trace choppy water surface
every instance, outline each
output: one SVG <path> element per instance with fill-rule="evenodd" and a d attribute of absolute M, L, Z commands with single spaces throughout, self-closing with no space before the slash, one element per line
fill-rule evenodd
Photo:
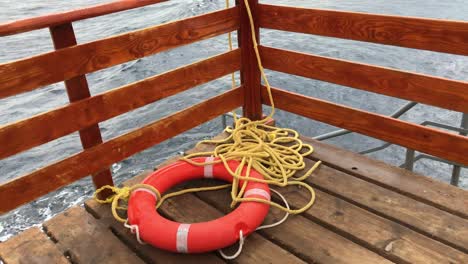
<path fill-rule="evenodd" d="M 268 30 L 262 30 L 262 43 L 267 45 L 407 70 L 466 81 L 468 74 L 468 58 L 459 56 L 322 37 Z M 105 37 L 223 8 L 224 0 L 172 0 L 164 3 L 74 23 L 78 42 L 83 43 Z M 120 65 L 87 75 L 93 95 L 126 84 L 223 52 L 227 47 L 226 35 L 207 40 Z M 270 0 L 261 2 L 266 3 L 378 13 L 448 19 L 468 20 L 468 0 L 439 1 L 435 0 L 365 0 L 333 1 Z M 272 84 L 289 90 L 366 110 L 383 114 L 390 114 L 406 102 L 401 100 L 347 88 L 336 85 L 275 72 L 268 72 Z M 101 123 L 104 140 L 109 139 L 156 120 L 173 112 L 202 101 L 230 88 L 229 78 L 223 78 Z M 92 194 L 93 188 L 89 179 L 84 179 L 0 217 L 0 242 L 31 225 L 38 224 L 72 205 L 80 204 Z M 117 184 L 192 146 L 194 142 L 221 132 L 221 120 L 214 120 L 112 166 Z M 0 182 L 4 182 L 81 150 L 78 135 L 75 133 L 31 150 L 0 161 Z M 67 104 L 67 96 L 62 84 L 55 84 L 31 92 L 0 100 L 0 126 L 21 119 Z M 29 0 L 18 1 L 0 0 L 0 22 L 45 14 L 105 2 L 101 0 L 51 0 L 47 1 Z M 18 59 L 52 50 L 52 45 L 47 29 L 0 39 L 0 63 Z M 419 104 L 402 118 L 417 123 L 429 120 L 455 126 L 460 124 L 461 114 Z M 280 125 L 296 129 L 305 135 L 314 136 L 337 129 L 331 126 L 279 111 L 276 117 Z M 327 141 L 351 150 L 358 151 L 377 146 L 383 142 L 360 135 L 353 134 Z M 419 161 L 415 166 L 415 171 L 449 182 L 451 166 L 431 161 Z M 394 146 L 370 156 L 398 166 L 404 160 L 404 148 Z M 468 188 L 468 171 L 462 170 L 461 185 Z"/>

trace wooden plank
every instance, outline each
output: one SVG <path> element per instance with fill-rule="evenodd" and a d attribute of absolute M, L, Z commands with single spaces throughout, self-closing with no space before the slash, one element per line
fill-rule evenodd
<path fill-rule="evenodd" d="M 301 137 L 302 140 L 311 144 L 316 148 L 310 157 L 314 159 L 318 159 L 331 166 L 348 174 L 354 175 L 362 179 L 392 190 L 410 197 L 414 199 L 431 205 L 466 219 L 468 219 L 468 191 L 456 187 L 439 181 L 435 179 L 408 171 L 404 169 L 392 166 L 381 161 L 375 160 L 362 155 L 356 155 L 356 153 L 305 137 Z"/>
<path fill-rule="evenodd" d="M 356 109 L 310 97 L 305 96 L 274 88 L 273 87 L 272 91 L 276 107 L 290 112 L 353 131 L 430 154 L 467 165 L 468 163 L 468 155 L 465 154 L 468 147 L 468 137 L 458 135 L 446 132 L 441 130 L 430 128 L 385 116 Z M 262 97 L 265 104 L 269 104 L 266 88 L 262 88 Z"/>
<path fill-rule="evenodd" d="M 260 90 L 261 80 L 260 71 L 257 65 L 257 61 L 253 43 L 251 27 L 246 6 L 244 0 L 237 1 L 240 14 L 240 28 L 238 32 L 239 39 L 238 37 L 239 46 L 241 49 L 241 78 L 242 86 L 244 89 L 244 95 L 243 116 L 253 120 L 258 120 L 262 119 L 262 106 Z M 256 19 L 258 16 L 258 0 L 249 0 L 249 5 L 254 21 L 255 36 L 256 36 L 258 42 L 260 41 L 259 28 Z"/>
<path fill-rule="evenodd" d="M 199 222 L 211 220 L 223 216 L 220 212 L 202 201 L 194 195 L 188 195 L 172 198 L 165 203 L 159 210 L 163 214 L 172 220 L 186 222 Z M 233 262 L 238 263 L 257 263 L 261 262 L 270 263 L 306 263 L 285 250 L 257 234 L 253 234 L 247 238 L 246 243 L 241 255 Z M 169 257 L 167 261 L 181 261 L 176 263 L 182 263 L 186 259 L 193 263 L 207 263 L 205 262 L 196 262 L 198 258 L 203 258 L 198 260 L 201 261 L 206 258 L 213 262 L 216 254 L 200 254 L 190 255 L 165 253 Z M 90 199 L 87 203 L 87 207 L 94 211 L 99 210 L 101 214 L 107 214 L 111 217 L 109 213 L 110 209 L 107 205 L 103 207 L 98 205 Z M 129 186 L 140 183 L 147 175 L 140 175 L 125 182 L 124 185 Z M 134 235 L 128 235 L 130 239 L 135 240 Z M 173 162 L 175 159 L 169 159 L 168 163 Z M 117 223 L 112 218 L 111 222 Z M 220 259 L 216 258 L 219 263 Z M 121 225 L 119 222 L 117 225 Z M 185 257 L 190 256 L 190 258 Z"/>
<path fill-rule="evenodd" d="M 68 253 L 71 259 L 72 263 L 144 263 L 140 258 L 123 243 L 104 225 L 88 213 L 81 207 L 73 207 L 45 222 L 43 225 L 48 235 L 52 237 L 62 249 Z"/>
<path fill-rule="evenodd" d="M 85 129 L 95 124 L 145 105 L 186 90 L 194 86 L 199 85 L 223 76 L 240 69 L 240 52 L 239 49 L 229 52 L 158 75 L 102 93 L 88 99 L 81 100 L 57 109 L 14 123 L 0 127 L 0 141 L 3 146 L 0 150 L 0 159 L 20 152 L 66 135 L 75 131 Z"/>
<path fill-rule="evenodd" d="M 383 256 L 395 262 L 412 263 L 464 263 L 468 261 L 468 255 L 439 242 L 429 238 L 404 226 L 379 216 L 320 190 L 316 189 L 316 202 L 312 208 L 301 215 L 305 217 Z M 300 208 L 309 201 L 308 193 L 302 189 L 295 186 L 288 187 L 279 189 L 287 198 L 290 205 L 294 208 Z M 199 193 L 198 196 L 221 205 L 227 202 L 226 199 L 219 201 L 216 194 Z M 212 150 L 214 146 L 206 144 L 188 152 L 207 151 Z M 322 152 L 322 146 L 306 138 L 304 141 L 312 144 L 317 152 Z M 309 168 L 315 163 L 307 158 L 307 168 Z M 303 169 L 295 176 L 301 176 L 307 169 Z M 221 139 L 228 135 L 223 133 L 216 138 Z M 338 151 L 332 158 L 342 157 Z M 274 199 L 281 204 L 280 199 Z M 353 156 L 361 156 L 354 153 Z M 321 173 L 320 169 L 317 173 Z"/>
<path fill-rule="evenodd" d="M 120 0 L 112 2 L 88 7 L 59 13 L 52 14 L 31 18 L 8 22 L 0 24 L 0 36 L 6 36 L 48 27 L 90 18 L 109 14 L 153 4 L 168 1 L 166 0 Z"/>
<path fill-rule="evenodd" d="M 169 200 L 159 209 L 161 213 L 176 221 L 185 222 L 197 222 L 208 221 L 222 216 L 221 212 L 205 203 L 193 194 L 188 194 L 182 196 L 174 197 Z M 254 233 L 249 236 L 246 241 L 246 245 L 243 249 L 242 254 L 231 262 L 238 263 L 306 263 L 284 249 L 267 240 L 261 236 Z M 132 178 L 124 183 L 125 186 L 130 186 L 141 182 L 145 178 L 140 176 Z M 161 168 L 178 160 L 179 157 L 173 157 L 158 165 L 155 169 Z M 236 245 L 230 247 L 226 254 L 232 254 L 237 250 Z M 192 183 L 191 182 L 180 185 L 178 189 L 185 187 L 189 187 Z M 208 183 L 214 183 L 212 180 Z"/>
<path fill-rule="evenodd" d="M 111 228 L 113 232 L 144 260 L 146 263 L 167 264 L 189 263 L 196 264 L 200 263 L 215 264 L 226 263 L 214 254 L 178 254 L 155 248 L 149 245 L 142 245 L 135 239 L 135 235 L 130 233 L 121 223 L 116 221 L 113 217 L 109 206 L 97 203 L 93 198 L 85 202 L 85 209 L 94 216 L 99 219 L 99 222 Z M 130 185 L 127 183 L 132 182 L 136 183 L 141 181 L 152 171 L 147 171 L 136 176 L 125 182 L 124 185 Z"/>
<path fill-rule="evenodd" d="M 36 88 L 106 68 L 180 46 L 188 44 L 238 29 L 239 20 L 237 7 L 223 10 L 152 27 L 123 34 L 61 50 L 43 54 L 9 63 L 0 64 L 0 99 L 5 97 L 32 90 Z"/>
<path fill-rule="evenodd" d="M 291 216 L 286 222 L 279 226 L 269 229 L 261 230 L 260 233 L 269 239 L 287 248 L 291 252 L 301 257 L 309 263 L 393 263 L 384 258 L 321 226 L 301 216 Z M 220 191 L 196 193 L 199 197 L 226 213 L 230 210 L 229 205 L 231 201 L 230 199 L 229 190 L 222 190 Z M 276 222 L 283 217 L 284 213 L 272 208 L 265 222 L 268 223 Z"/>
<path fill-rule="evenodd" d="M 116 221 L 111 214 L 110 207 L 107 205 L 103 205 L 98 203 L 93 200 L 89 200 L 85 202 L 86 210 L 99 219 L 99 222 L 110 227 L 115 234 L 126 244 L 136 252 L 139 257 L 148 263 L 165 264 L 189 263 L 196 264 L 200 263 L 215 264 L 226 263 L 213 254 L 195 254 L 191 255 L 185 254 L 178 254 L 155 248 L 148 244 L 143 245 L 139 244 L 135 238 L 135 235 L 130 233 L 121 223 Z"/>
<path fill-rule="evenodd" d="M 289 249 L 293 253 L 299 256 L 310 263 L 384 263 L 390 262 L 342 237 L 312 222 L 301 216 L 291 216 L 282 226 L 281 230 L 277 230 L 277 227 L 260 231 L 262 235 Z M 229 205 L 231 202 L 228 189 L 215 192 L 200 192 L 196 194 L 198 197 L 226 213 L 230 211 Z M 274 208 L 272 208 L 265 222 L 268 223 L 276 222 L 284 216 L 284 213 Z M 204 144 L 192 149 L 185 152 L 190 153 L 213 150 L 214 145 Z M 213 139 L 220 139 L 225 138 L 228 134 L 224 132 Z"/>
<path fill-rule="evenodd" d="M 420 233 L 442 242 L 463 252 L 468 254 L 468 221 L 462 218 L 398 193 L 392 191 L 329 167 L 323 164 L 315 175 L 307 180 L 307 182 L 318 188 L 381 216 L 408 227 Z M 316 161 L 306 160 L 309 167 Z"/>
<path fill-rule="evenodd" d="M 11 238 L 5 242 L 0 243 L 0 259 L 7 264 L 10 263 L 22 263 L 41 264 L 39 263 L 47 264 L 51 263 L 64 264 L 68 264 L 69 262 L 62 251 L 60 251 L 56 244 L 51 241 L 39 228 L 33 227 Z"/>
<path fill-rule="evenodd" d="M 0 215 L 20 205 L 30 201 L 99 170 L 116 162 L 124 159 L 147 148 L 188 130 L 242 105 L 242 95 L 241 88 L 236 88 L 191 107 L 138 129 L 81 152 L 47 167 L 35 171 L 19 178 L 0 185 L 0 200 L 5 201 L 0 204 Z"/>
<path fill-rule="evenodd" d="M 239 263 L 305 263 L 305 262 L 291 254 L 291 253 L 268 240 L 258 234 L 252 233 L 246 240 L 242 253 L 234 262 Z M 185 195 L 169 199 L 160 209 L 160 212 L 176 221 L 185 222 L 201 222 L 215 219 L 221 217 L 223 214 L 214 208 L 205 203 L 193 195 Z M 233 249 L 226 252 L 235 252 Z"/>
<path fill-rule="evenodd" d="M 260 51 L 263 59 L 263 63 L 266 68 L 273 70 L 328 82 L 395 97 L 440 107 L 461 112 L 468 112 L 468 82 L 451 80 L 447 79 L 392 69 L 319 56 L 261 46 Z"/>
<path fill-rule="evenodd" d="M 75 34 L 71 23 L 69 23 L 51 27 L 50 30 L 51 36 L 56 50 L 78 45 L 77 44 Z M 73 102 L 87 98 L 91 96 L 85 74 L 65 81 L 65 85 L 70 102 Z M 97 123 L 86 127 L 79 131 L 80 140 L 83 147 L 85 149 L 92 147 L 103 142 L 99 127 Z M 96 189 L 106 185 L 113 185 L 112 173 L 109 168 L 108 168 L 91 176 Z M 48 124 L 57 124 L 52 122 Z"/>
<path fill-rule="evenodd" d="M 468 263 L 468 255 L 442 243 L 416 232 L 409 228 L 374 214 L 368 211 L 322 191 L 316 189 L 316 201 L 313 207 L 304 213 L 304 216 L 323 225 L 336 232 L 396 262 L 433 264 L 446 263 Z M 288 197 L 288 201 L 293 207 L 298 208 L 307 203 L 309 199 L 308 194 L 297 187 L 293 186 L 282 189 L 280 191 Z M 365 192 L 365 190 L 360 190 L 360 192 Z"/>
<path fill-rule="evenodd" d="M 261 4 L 259 8 L 259 19 L 260 27 L 288 31 L 355 40 L 420 49 L 463 55 L 468 55 L 467 45 L 468 41 L 468 22 L 447 20 L 370 14 L 330 10 L 312 9 L 267 5 Z"/>

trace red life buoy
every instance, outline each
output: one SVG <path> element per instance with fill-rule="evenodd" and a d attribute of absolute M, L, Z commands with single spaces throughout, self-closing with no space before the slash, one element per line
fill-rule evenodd
<path fill-rule="evenodd" d="M 270 205 L 264 203 L 252 202 L 243 202 L 232 212 L 220 218 L 207 222 L 190 224 L 174 222 L 163 217 L 155 210 L 156 200 L 156 195 L 146 189 L 135 189 L 130 197 L 128 205 L 128 220 L 131 225 L 137 225 L 140 237 L 143 241 L 159 248 L 174 252 L 187 253 L 198 253 L 207 252 L 226 247 L 235 243 L 239 238 L 240 230 L 245 237 L 252 232 L 261 224 L 268 213 Z M 222 163 L 204 166 L 195 166 L 183 161 L 179 161 L 160 169 L 148 176 L 142 183 L 151 185 L 163 193 L 173 186 L 192 179 L 207 178 L 214 178 L 226 181 L 231 183 L 233 179 Z M 270 191 L 268 185 L 264 183 L 249 181 L 243 197 L 249 197 L 270 200 Z M 228 161 L 231 170 L 235 171 L 240 162 L 234 161 Z M 252 169 L 249 177 L 263 179 L 262 175 Z M 197 162 L 213 161 L 213 157 L 192 159 Z"/>

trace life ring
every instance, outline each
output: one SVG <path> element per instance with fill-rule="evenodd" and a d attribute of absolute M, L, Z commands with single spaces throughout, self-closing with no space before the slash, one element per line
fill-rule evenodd
<path fill-rule="evenodd" d="M 155 210 L 156 200 L 156 195 L 146 189 L 135 189 L 130 197 L 128 205 L 128 220 L 130 224 L 138 226 L 139 237 L 145 242 L 159 248 L 174 252 L 185 253 L 203 253 L 230 246 L 240 239 L 240 230 L 244 237 L 254 231 L 264 220 L 269 210 L 270 204 L 255 202 L 243 202 L 232 212 L 220 218 L 208 222 L 188 224 L 171 221 L 163 217 Z M 142 183 L 151 185 L 163 193 L 173 186 L 192 179 L 211 178 L 232 182 L 233 178 L 226 169 L 222 163 L 204 166 L 195 166 L 183 161 L 179 161 L 153 172 Z M 264 183 L 249 181 L 243 197 L 257 198 L 270 200 L 270 191 L 268 185 Z M 211 156 L 192 159 L 197 162 L 209 162 L 215 160 Z M 227 163 L 233 172 L 237 169 L 239 162 L 232 160 Z M 263 179 L 261 174 L 252 169 L 249 177 Z"/>

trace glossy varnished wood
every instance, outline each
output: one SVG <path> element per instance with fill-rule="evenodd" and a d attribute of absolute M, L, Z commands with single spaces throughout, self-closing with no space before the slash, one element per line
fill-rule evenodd
<path fill-rule="evenodd" d="M 468 21 L 456 21 L 383 15 L 370 14 L 330 10 L 313 9 L 268 5 L 261 4 L 259 8 L 259 17 L 260 27 L 303 33 L 362 41 L 420 49 L 463 55 L 468 55 L 467 45 L 468 41 Z"/>
<path fill-rule="evenodd" d="M 465 153 L 468 148 L 468 137 L 457 135 L 440 130 L 426 127 L 374 113 L 364 111 L 329 102 L 315 98 L 305 96 L 279 89 L 273 88 L 272 91 L 276 106 L 281 109 L 319 121 L 377 138 L 400 145 L 404 146 L 463 164 L 468 164 L 468 155 Z M 265 86 L 262 90 L 262 98 L 266 104 L 270 104 L 267 94 Z"/>
<path fill-rule="evenodd" d="M 451 80 L 443 78 L 414 73 L 343 60 L 303 53 L 261 46 L 260 49 L 264 66 L 269 69 L 338 84 L 377 93 L 440 107 L 461 112 L 468 112 L 468 82 Z"/>
<path fill-rule="evenodd" d="M 30 91 L 36 88 L 113 66 L 122 63 L 190 43 L 232 31 L 237 29 L 239 24 L 238 10 L 234 8 L 219 11 L 144 29 L 60 50 L 9 63 L 0 64 L 0 99 L 20 93 Z"/>
<path fill-rule="evenodd" d="M 242 105 L 242 93 L 241 88 L 236 88 L 179 112 L 138 129 L 81 152 L 63 160 L 8 182 L 0 186 L 0 214 L 4 213 L 21 205 L 77 180 L 123 159 L 199 125 Z"/>
<path fill-rule="evenodd" d="M 0 140 L 3 146 L 0 150 L 0 158 L 8 157 L 17 153 L 50 141 L 78 130 L 85 129 L 95 124 L 166 97 L 170 96 L 206 82 L 213 80 L 240 69 L 240 50 L 228 52 L 158 75 L 102 93 L 87 99 L 77 101 L 65 106 L 33 117 L 0 127 Z"/>
<path fill-rule="evenodd" d="M 54 48 L 57 50 L 77 45 L 77 43 L 72 24 L 70 23 L 55 26 L 50 28 L 50 33 L 54 44 Z M 65 81 L 65 85 L 70 103 L 87 98 L 91 96 L 87 80 L 85 75 L 81 75 Z M 86 149 L 96 145 L 102 143 L 102 138 L 99 126 L 99 124 L 94 123 L 80 130 L 79 134 L 82 146 Z M 92 175 L 93 182 L 96 188 L 99 188 L 105 185 L 113 185 L 112 173 L 109 168 L 103 170 Z M 44 131 L 44 129 L 33 130 L 36 131 Z M 18 138 L 17 134 L 14 138 Z"/>
<path fill-rule="evenodd" d="M 238 2 L 240 21 L 240 29 L 238 32 L 239 39 L 238 39 L 241 50 L 241 80 L 244 91 L 244 96 L 243 115 L 252 120 L 260 120 L 262 117 L 262 106 L 260 88 L 261 83 L 260 80 L 260 71 L 258 67 L 255 52 L 253 47 L 252 32 L 248 15 L 244 0 L 239 0 Z M 258 0 L 249 0 L 249 5 L 254 21 L 254 27 L 256 36 L 258 43 L 260 40 L 258 22 L 256 19 L 258 16 Z"/>
<path fill-rule="evenodd" d="M 167 1 L 168 0 L 120 0 L 112 2 L 85 8 L 53 14 L 50 14 L 38 17 L 24 19 L 0 24 L 0 36 L 6 36 L 43 28 L 51 27 L 80 20 L 104 15 L 126 10 L 144 6 Z"/>

